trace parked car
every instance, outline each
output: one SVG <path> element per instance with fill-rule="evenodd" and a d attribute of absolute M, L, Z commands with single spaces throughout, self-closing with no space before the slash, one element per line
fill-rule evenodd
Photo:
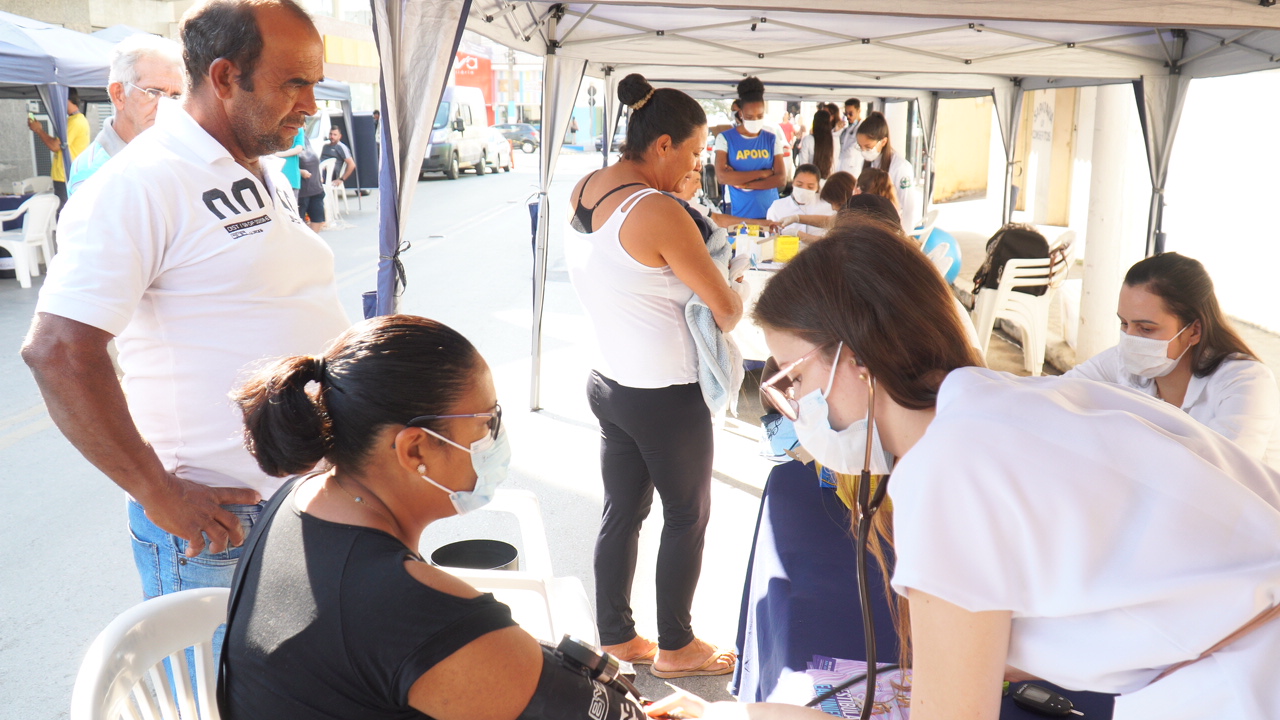
<path fill-rule="evenodd" d="M 483 94 L 479 88 L 447 86 L 432 128 L 429 146 L 421 168 L 421 177 L 430 172 L 442 172 L 450 179 L 457 179 L 462 169 L 472 169 L 478 176 L 488 172 L 485 154 L 485 144 L 489 131 Z"/>
<path fill-rule="evenodd" d="M 488 135 L 485 145 L 485 165 L 495 172 L 499 169 L 508 173 L 513 169 L 512 142 L 495 126 L 488 129 Z"/>
<path fill-rule="evenodd" d="M 494 126 L 515 146 L 519 146 L 525 153 L 534 153 L 540 145 L 540 133 L 536 126 L 526 123 L 503 123 Z"/>
<path fill-rule="evenodd" d="M 611 142 L 611 151 L 616 152 L 620 152 L 623 144 L 626 138 L 626 129 L 623 128 L 616 131 Z M 595 136 L 595 149 L 598 153 L 603 147 L 603 134 Z"/>

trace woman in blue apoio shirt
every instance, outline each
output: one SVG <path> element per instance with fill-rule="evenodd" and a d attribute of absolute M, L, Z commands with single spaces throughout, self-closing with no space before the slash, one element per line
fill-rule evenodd
<path fill-rule="evenodd" d="M 779 197 L 778 189 L 784 186 L 786 181 L 783 154 L 784 139 L 778 131 L 765 128 L 764 86 L 757 77 L 748 77 L 738 84 L 738 101 L 741 124 L 718 135 L 715 141 L 715 166 L 718 179 L 728 187 L 729 213 L 739 217 L 757 219 L 765 218 L 769 208 Z"/>

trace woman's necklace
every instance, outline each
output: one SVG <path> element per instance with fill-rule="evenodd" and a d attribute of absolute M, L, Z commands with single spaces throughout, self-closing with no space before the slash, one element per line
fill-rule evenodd
<path fill-rule="evenodd" d="M 356 503 L 364 506 L 374 511 L 390 523 L 391 528 L 398 530 L 399 526 L 391 516 L 380 508 L 372 505 L 363 498 L 352 493 L 344 486 L 342 482 L 334 472 L 331 477 L 336 485 L 349 497 Z"/>

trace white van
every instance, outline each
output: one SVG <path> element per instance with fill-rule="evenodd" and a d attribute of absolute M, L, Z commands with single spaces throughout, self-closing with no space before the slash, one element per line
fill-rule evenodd
<path fill-rule="evenodd" d="M 487 114 L 483 93 L 479 88 L 456 86 L 447 86 L 431 129 L 430 143 L 421 167 L 421 176 L 431 172 L 442 172 L 450 179 L 456 179 L 462 169 L 473 169 L 478 176 L 497 169 L 488 168 L 486 161 L 485 144 L 489 135 Z"/>

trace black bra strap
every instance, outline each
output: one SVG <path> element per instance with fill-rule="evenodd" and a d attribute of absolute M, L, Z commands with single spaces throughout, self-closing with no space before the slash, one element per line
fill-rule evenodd
<path fill-rule="evenodd" d="M 595 210 L 611 195 L 622 189 L 635 186 L 643 186 L 643 183 L 636 182 L 623 184 L 608 191 L 590 208 L 585 208 L 582 204 L 582 199 L 587 185 L 598 170 L 592 172 L 583 183 L 575 204 L 574 217 L 579 231 L 588 233 L 595 231 L 592 222 Z"/>

